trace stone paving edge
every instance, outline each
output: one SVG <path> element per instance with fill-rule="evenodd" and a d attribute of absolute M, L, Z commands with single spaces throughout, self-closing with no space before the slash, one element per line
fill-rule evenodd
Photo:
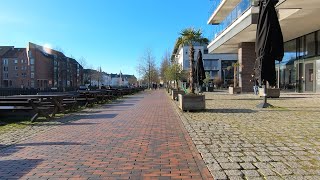
<path fill-rule="evenodd" d="M 173 102 L 169 96 L 166 97 L 168 97 L 171 104 L 174 109 L 179 117 L 181 121 L 179 121 L 179 124 L 183 132 L 184 137 L 188 144 L 193 156 L 196 163 L 199 169 L 202 179 L 214 179 L 208 168 L 205 164 L 204 161 L 201 156 L 200 153 L 196 147 L 189 134 L 185 127 L 184 123 L 182 122 L 186 121 L 187 117 L 182 113 L 175 103 Z"/>

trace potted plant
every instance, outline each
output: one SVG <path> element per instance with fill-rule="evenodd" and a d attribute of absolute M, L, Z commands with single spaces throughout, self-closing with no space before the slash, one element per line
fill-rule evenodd
<path fill-rule="evenodd" d="M 181 90 L 179 85 L 179 81 L 180 81 L 184 74 L 183 70 L 182 69 L 181 65 L 174 61 L 172 61 L 169 67 L 165 70 L 165 74 L 166 78 L 172 81 L 174 81 L 174 87 L 176 87 L 172 89 L 170 94 L 173 100 L 177 100 L 178 98 L 178 94 L 185 94 L 185 91 Z"/>
<path fill-rule="evenodd" d="M 238 62 L 235 63 L 234 62 L 232 66 L 234 70 L 234 75 L 233 86 L 230 86 L 229 89 L 229 93 L 232 94 L 236 94 L 241 93 L 241 89 L 242 88 L 238 87 L 238 81 L 239 69 L 240 63 Z M 232 67 L 228 67 L 229 69 Z"/>
<path fill-rule="evenodd" d="M 180 34 L 181 35 L 178 39 L 177 44 L 178 46 L 182 46 L 186 45 L 189 46 L 189 59 L 190 63 L 189 74 L 189 87 L 187 93 L 183 95 L 184 94 L 180 94 L 178 95 L 179 103 L 179 108 L 184 111 L 188 110 L 201 110 L 205 109 L 205 95 L 199 94 L 195 94 L 195 83 L 194 61 L 194 53 L 195 55 L 194 45 L 195 43 L 202 44 L 208 44 L 208 41 L 209 42 L 207 38 L 202 37 L 202 33 L 201 30 L 196 30 L 192 28 L 189 28 L 182 30 Z M 202 57 L 201 60 L 202 62 Z"/>

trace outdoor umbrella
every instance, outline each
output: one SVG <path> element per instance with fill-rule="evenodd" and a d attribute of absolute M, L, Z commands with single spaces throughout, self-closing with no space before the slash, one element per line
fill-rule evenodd
<path fill-rule="evenodd" d="M 197 82 L 201 88 L 202 83 L 203 85 L 203 81 L 206 77 L 205 76 L 205 72 L 203 64 L 202 55 L 201 51 L 199 49 L 197 56 L 196 71 L 196 76 Z"/>
<path fill-rule="evenodd" d="M 256 44 L 255 49 L 257 58 L 255 64 L 255 77 L 258 81 L 260 86 L 268 81 L 270 86 L 274 86 L 276 83 L 275 60 L 282 61 L 284 54 L 283 42 L 283 38 L 280 25 L 278 19 L 277 13 L 275 9 L 275 6 L 278 0 L 261 0 L 259 6 L 259 14 L 257 26 L 256 39 Z"/>

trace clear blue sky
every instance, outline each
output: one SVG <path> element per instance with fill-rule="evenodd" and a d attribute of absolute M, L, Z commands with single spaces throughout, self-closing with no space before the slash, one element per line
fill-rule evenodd
<path fill-rule="evenodd" d="M 96 68 L 101 65 L 103 71 L 110 73 L 117 73 L 121 71 L 127 74 L 133 74 L 137 75 L 136 68 L 139 59 L 142 55 L 146 48 L 150 48 L 159 63 L 166 50 L 172 51 L 175 41 L 182 29 L 189 27 L 202 28 L 206 37 L 210 37 L 212 33 L 210 26 L 206 24 L 208 19 L 209 11 L 212 2 L 208 0 L 162 0 L 160 1 L 152 0 L 41 0 L 1 0 L 0 17 L 0 45 L 12 45 L 18 47 L 26 47 L 28 42 L 32 42 L 41 45 L 49 44 L 53 49 L 59 48 L 68 56 L 72 55 L 76 58 L 83 56 L 91 67 Z"/>

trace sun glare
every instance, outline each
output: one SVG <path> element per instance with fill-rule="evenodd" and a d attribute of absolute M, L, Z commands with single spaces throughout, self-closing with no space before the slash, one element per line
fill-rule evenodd
<path fill-rule="evenodd" d="M 52 48 L 52 47 L 49 43 L 45 43 L 43 46 L 43 49 L 46 53 L 51 54 Z"/>

